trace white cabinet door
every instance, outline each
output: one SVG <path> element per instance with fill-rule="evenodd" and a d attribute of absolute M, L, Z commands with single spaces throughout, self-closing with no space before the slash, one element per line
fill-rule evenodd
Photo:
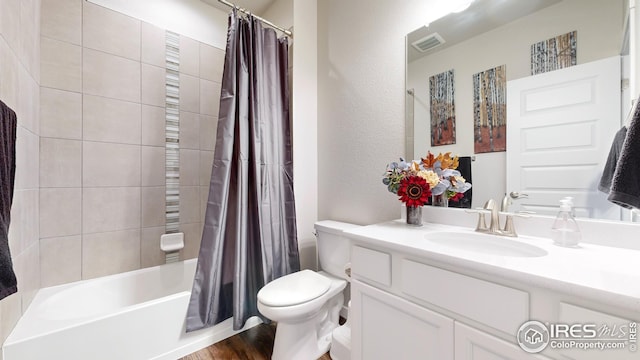
<path fill-rule="evenodd" d="M 540 360 L 549 359 L 543 356 L 530 354 L 522 350 L 515 342 L 515 335 L 514 338 L 514 344 L 507 342 L 463 324 L 455 322 L 455 360 L 526 360 L 535 359 Z"/>
<path fill-rule="evenodd" d="M 413 360 L 417 359 L 432 360 L 453 360 L 453 339 L 454 335 L 453 320 L 395 296 L 355 280 L 351 282 L 352 302 L 350 313 L 352 324 L 352 359 L 357 360 Z"/>

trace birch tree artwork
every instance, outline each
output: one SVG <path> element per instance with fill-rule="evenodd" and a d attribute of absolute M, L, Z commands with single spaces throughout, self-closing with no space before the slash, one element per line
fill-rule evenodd
<path fill-rule="evenodd" d="M 429 78 L 431 127 L 431 146 L 447 145 L 456 143 L 456 126 L 454 96 L 454 72 L 453 69 L 442 73 L 434 75 Z"/>
<path fill-rule="evenodd" d="M 577 31 L 573 31 L 568 33 L 543 41 L 531 45 L 531 74 L 535 75 L 571 66 L 576 65 L 577 61 Z"/>
<path fill-rule="evenodd" d="M 498 152 L 506 150 L 506 65 L 501 66 L 484 71 L 473 75 L 474 148 L 474 153 Z"/>

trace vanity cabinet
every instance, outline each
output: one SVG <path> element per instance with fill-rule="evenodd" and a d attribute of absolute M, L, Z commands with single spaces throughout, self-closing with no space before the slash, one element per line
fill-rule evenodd
<path fill-rule="evenodd" d="M 439 224 L 431 224 L 418 228 L 396 221 L 358 228 L 344 232 L 352 240 L 351 257 L 352 278 L 350 319 L 352 332 L 352 360 L 420 359 L 433 360 L 545 359 L 568 360 L 640 360 L 638 325 L 640 318 L 640 270 L 637 266 L 640 251 L 585 243 L 571 249 L 554 246 L 549 239 L 522 236 L 516 239 L 498 238 L 487 239 L 470 230 Z M 535 354 L 528 353 L 518 345 L 518 334 L 521 328 L 520 339 L 544 350 Z M 533 248 L 537 251 L 502 251 Z"/>
<path fill-rule="evenodd" d="M 515 337 L 509 342 L 469 325 L 464 322 L 477 324 L 498 333 L 515 334 L 521 324 L 529 319 L 529 294 L 524 291 L 467 276 L 409 259 L 408 255 L 355 245 L 352 249 L 351 317 L 352 325 L 352 360 L 400 359 L 467 360 L 511 359 L 549 359 L 541 355 L 525 353 L 515 342 Z"/>

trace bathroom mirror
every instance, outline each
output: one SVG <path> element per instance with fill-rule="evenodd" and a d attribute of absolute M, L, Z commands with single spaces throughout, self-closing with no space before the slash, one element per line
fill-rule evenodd
<path fill-rule="evenodd" d="M 623 88 L 621 106 L 611 110 L 610 119 L 619 128 L 629 107 L 628 103 L 629 95 L 624 93 L 625 55 L 628 51 L 628 40 L 625 35 L 628 0 L 475 0 L 468 9 L 458 13 L 452 13 L 412 32 L 406 36 L 406 157 L 412 159 L 424 157 L 428 150 L 435 154 L 448 152 L 461 156 L 472 156 L 473 207 L 480 207 L 490 198 L 501 200 L 505 194 L 514 189 L 507 189 L 506 175 L 521 168 L 508 169 L 506 165 L 506 151 L 474 153 L 473 75 L 505 64 L 507 81 L 531 77 L 531 45 L 568 33 L 576 31 L 577 65 L 584 64 L 621 55 L 621 73 Z M 432 146 L 429 83 L 431 77 L 454 69 L 455 143 L 446 145 Z M 613 210 L 601 218 L 620 220 L 629 215 L 613 205 Z M 536 213 L 551 214 L 557 212 L 557 207 L 550 207 Z M 601 168 L 599 173 L 588 174 L 590 181 L 600 180 Z M 600 155 L 605 160 L 610 147 L 610 141 Z M 594 196 L 601 197 L 606 200 L 606 194 L 594 192 Z M 415 46 L 427 48 L 426 52 L 417 50 Z M 590 213 L 582 216 L 599 217 Z"/>

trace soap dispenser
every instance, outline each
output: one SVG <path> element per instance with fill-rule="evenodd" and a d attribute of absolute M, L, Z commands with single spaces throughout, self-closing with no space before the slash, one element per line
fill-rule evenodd
<path fill-rule="evenodd" d="M 552 226 L 552 239 L 556 245 L 567 247 L 575 247 L 581 241 L 581 234 L 577 223 L 573 215 L 572 202 L 572 198 L 563 198 L 560 202 L 560 210 Z"/>

